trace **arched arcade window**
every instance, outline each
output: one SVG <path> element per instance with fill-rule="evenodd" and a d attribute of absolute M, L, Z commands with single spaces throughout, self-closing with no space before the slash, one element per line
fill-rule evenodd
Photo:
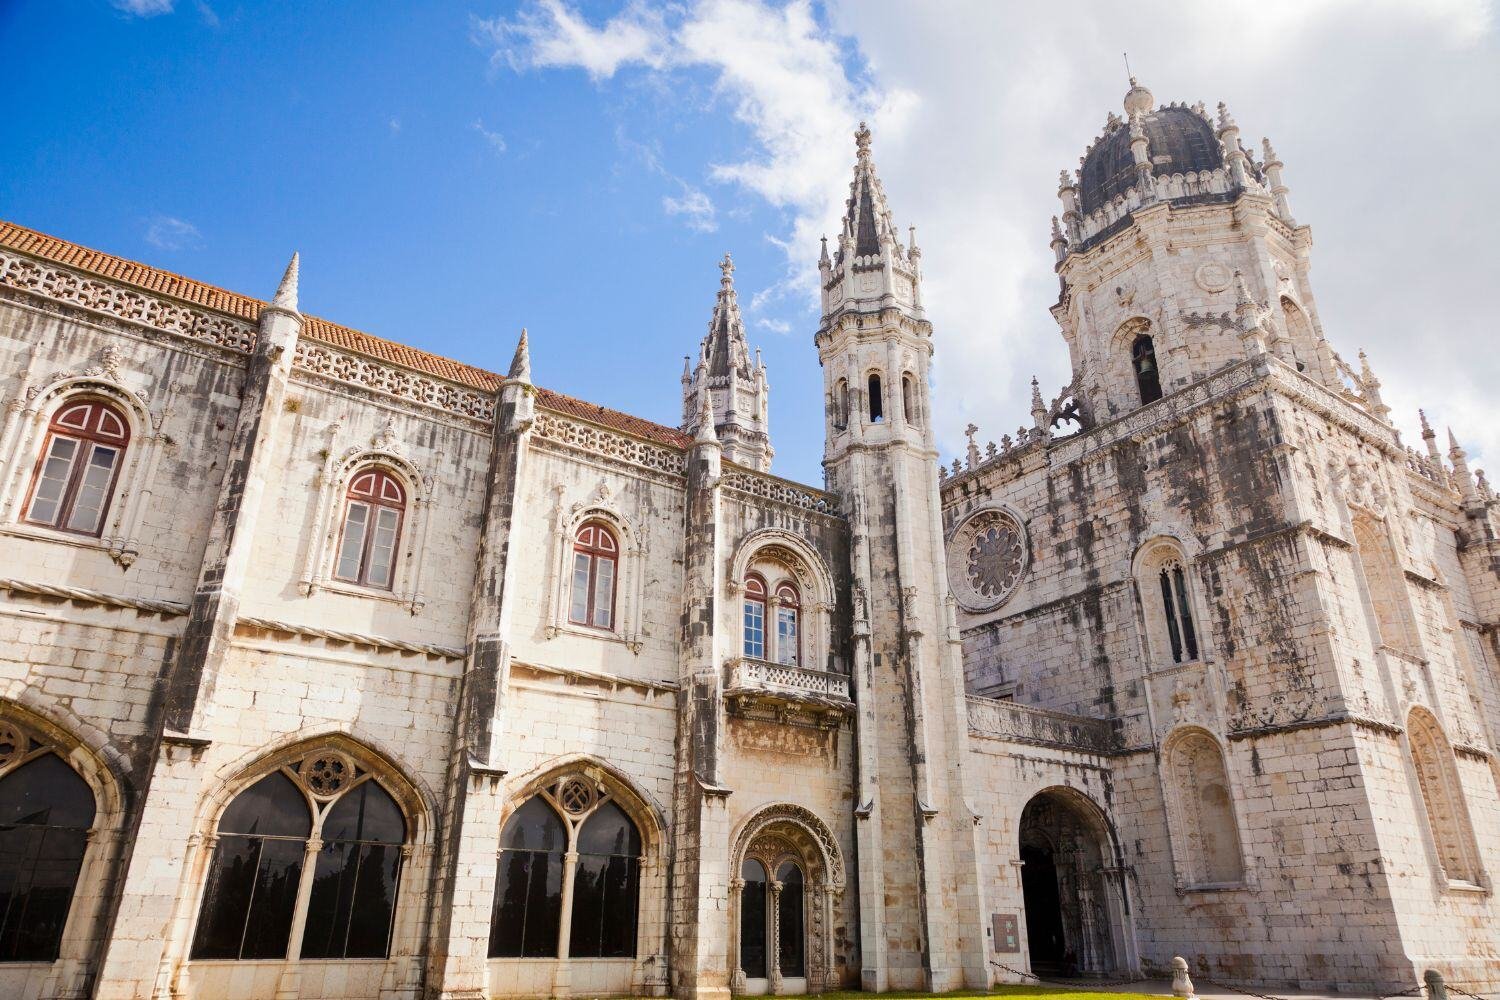
<path fill-rule="evenodd" d="M 752 574 L 746 578 L 743 602 L 743 655 L 762 660 L 766 653 L 766 632 L 765 628 L 767 596 L 766 585 L 760 576 Z"/>
<path fill-rule="evenodd" d="M 801 603 L 797 588 L 789 583 L 783 583 L 777 589 L 775 658 L 779 664 L 797 666 L 801 660 Z"/>
<path fill-rule="evenodd" d="M 342 752 L 329 750 L 277 769 L 237 795 L 222 815 L 192 949 L 193 960 L 283 959 L 293 952 L 303 958 L 381 958 L 388 957 L 406 829 L 405 817 L 393 796 Z M 302 937 L 294 939 L 299 906 L 305 906 Z"/>
<path fill-rule="evenodd" d="M 383 469 L 367 469 L 352 477 L 347 493 L 335 575 L 339 580 L 387 590 L 392 588 L 397 547 L 406 507 L 406 494 L 400 482 Z"/>
<path fill-rule="evenodd" d="M 1146 333 L 1136 337 L 1132 345 L 1131 354 L 1132 365 L 1136 380 L 1141 404 L 1145 405 L 1160 399 L 1162 394 L 1159 372 L 1152 337 Z"/>
<path fill-rule="evenodd" d="M 782 977 L 805 977 L 804 880 L 802 869 L 795 861 L 787 860 L 779 867 L 777 881 L 781 884 L 777 894 L 777 923 L 778 967 Z"/>
<path fill-rule="evenodd" d="M 0 962 L 50 962 L 56 960 L 96 812 L 95 796 L 87 783 L 69 764 L 18 728 L 0 722 Z"/>
<path fill-rule="evenodd" d="M 24 518 L 29 522 L 79 534 L 96 536 L 100 535 L 130 436 L 128 422 L 115 406 L 98 399 L 82 399 L 63 405 L 52 418 L 33 478 Z"/>
<path fill-rule="evenodd" d="M 1170 559 L 1162 564 L 1157 573 L 1157 580 L 1173 661 L 1179 663 L 1196 660 L 1199 656 L 1197 635 L 1193 619 L 1186 574 L 1182 562 L 1176 559 Z"/>
<path fill-rule="evenodd" d="M 1244 870 L 1236 817 L 1223 755 L 1216 741 L 1206 731 L 1190 731 L 1173 741 L 1169 750 L 1168 775 L 1176 806 L 1173 827 L 1183 841 L 1179 859 L 1182 881 L 1186 884 L 1233 884 L 1243 881 Z"/>
<path fill-rule="evenodd" d="M 569 619 L 572 623 L 605 629 L 613 629 L 619 546 L 613 532 L 600 521 L 588 521 L 581 526 L 575 535 Z"/>
<path fill-rule="evenodd" d="M 903 411 L 904 418 L 907 423 L 914 426 L 918 425 L 918 403 L 915 379 L 910 373 L 904 373 L 902 379 L 902 389 Z"/>
<path fill-rule="evenodd" d="M 574 775 L 531 797 L 514 812 L 502 832 L 488 953 L 490 958 L 630 958 L 636 956 L 642 840 L 637 826 L 601 785 Z M 567 913 L 569 930 L 564 941 L 562 916 Z"/>
<path fill-rule="evenodd" d="M 869 419 L 871 423 L 878 423 L 883 422 L 883 397 L 881 376 L 877 373 L 871 373 L 868 378 L 868 395 Z"/>
<path fill-rule="evenodd" d="M 1430 833 L 1437 851 L 1438 860 L 1448 881 L 1474 885 L 1480 884 L 1477 852 L 1451 749 L 1438 721 L 1424 709 L 1414 708 L 1408 718 L 1408 742 Z"/>
<path fill-rule="evenodd" d="M 849 417 L 849 388 L 847 380 L 840 379 L 835 386 L 833 403 L 834 409 L 834 426 L 841 430 L 847 428 Z"/>

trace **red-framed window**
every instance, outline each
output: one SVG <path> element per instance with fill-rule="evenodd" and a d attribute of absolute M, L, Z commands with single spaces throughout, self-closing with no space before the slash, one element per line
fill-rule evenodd
<path fill-rule="evenodd" d="M 63 405 L 52 418 L 27 499 L 25 520 L 81 535 L 100 536 L 130 437 L 129 424 L 120 410 L 103 400 L 85 399 Z"/>
<path fill-rule="evenodd" d="M 743 652 L 745 656 L 764 660 L 766 653 L 766 619 L 767 589 L 764 580 L 757 575 L 752 574 L 746 577 L 743 604 Z"/>
<path fill-rule="evenodd" d="M 795 666 L 800 665 L 801 610 L 800 597 L 796 588 L 791 583 L 782 583 L 777 589 L 775 658 L 777 663 Z"/>
<path fill-rule="evenodd" d="M 588 521 L 580 527 L 575 537 L 571 596 L 569 618 L 572 623 L 611 630 L 614 626 L 616 586 L 619 549 L 616 537 L 606 525 L 597 521 Z"/>
<path fill-rule="evenodd" d="M 392 475 L 382 469 L 368 469 L 353 475 L 347 494 L 334 577 L 340 580 L 380 589 L 392 589 L 400 534 L 406 508 L 406 495 L 402 484 Z"/>

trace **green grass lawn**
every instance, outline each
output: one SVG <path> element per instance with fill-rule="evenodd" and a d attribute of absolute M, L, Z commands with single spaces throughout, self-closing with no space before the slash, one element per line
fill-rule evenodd
<path fill-rule="evenodd" d="M 943 998 L 1011 996 L 1017 997 L 1040 998 L 1047 1000 L 1147 1000 L 1163 1000 L 1146 994 L 1075 989 L 1059 986 L 999 985 L 990 990 L 970 990 L 936 994 L 924 992 L 891 992 L 878 995 L 883 998 Z M 842 991 L 816 995 L 824 1000 L 855 1000 L 876 995 L 855 991 Z"/>

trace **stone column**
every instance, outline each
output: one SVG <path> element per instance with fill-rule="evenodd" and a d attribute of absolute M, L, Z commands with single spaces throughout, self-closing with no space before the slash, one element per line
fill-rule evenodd
<path fill-rule="evenodd" d="M 730 898 L 729 907 L 730 917 L 728 946 L 734 956 L 730 986 L 731 993 L 737 996 L 743 995 L 747 986 L 747 976 L 743 968 L 743 957 L 740 946 L 743 935 L 742 922 L 743 918 L 742 898 L 744 879 L 737 875 L 730 880 Z"/>
<path fill-rule="evenodd" d="M 773 879 L 768 883 L 769 891 L 769 928 L 767 945 L 769 990 L 772 995 L 780 995 L 784 988 L 784 982 L 780 967 L 779 933 L 781 920 L 780 909 L 780 895 L 784 885 L 781 881 Z"/>
<path fill-rule="evenodd" d="M 488 994 L 488 945 L 503 808 L 504 746 L 503 735 L 510 660 L 509 636 L 518 559 L 512 526 L 524 485 L 534 408 L 527 338 L 523 330 L 509 374 L 501 383 L 496 399 L 489 474 L 471 603 L 469 639 L 451 752 L 443 839 L 438 845 L 437 875 L 431 900 L 434 916 L 429 942 L 428 991 L 443 1000 L 480 1000 Z"/>
<path fill-rule="evenodd" d="M 307 911 L 312 888 L 317 857 L 323 846 L 321 836 L 314 835 L 307 841 L 293 914 L 293 920 L 286 955 L 286 964 L 279 979 L 275 1000 L 298 1000 L 300 995 L 301 969 L 300 955 L 306 928 Z"/>
<path fill-rule="evenodd" d="M 569 849 L 564 855 L 563 876 L 561 890 L 562 910 L 559 926 L 558 943 L 556 952 L 558 960 L 554 975 L 553 996 L 564 997 L 571 995 L 571 966 L 570 959 L 572 905 L 579 855 L 576 849 Z M 577 832 L 576 827 L 569 835 L 576 838 Z"/>

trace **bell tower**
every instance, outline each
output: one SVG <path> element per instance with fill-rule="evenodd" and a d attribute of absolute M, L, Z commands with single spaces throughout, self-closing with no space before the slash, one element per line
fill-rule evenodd
<path fill-rule="evenodd" d="M 862 123 L 856 135 L 857 160 L 843 224 L 831 258 L 825 238 L 820 262 L 822 317 L 815 341 L 824 374 L 826 409 L 825 475 L 830 489 L 841 495 L 850 524 L 854 612 L 853 680 L 858 708 L 856 801 L 863 989 L 947 989 L 988 985 L 974 843 L 974 819 L 966 804 L 962 767 L 968 734 L 960 649 L 946 580 L 935 443 L 927 388 L 933 336 L 922 306 L 920 258 L 913 229 L 906 245 L 899 241 L 871 153 L 871 133 Z"/>

